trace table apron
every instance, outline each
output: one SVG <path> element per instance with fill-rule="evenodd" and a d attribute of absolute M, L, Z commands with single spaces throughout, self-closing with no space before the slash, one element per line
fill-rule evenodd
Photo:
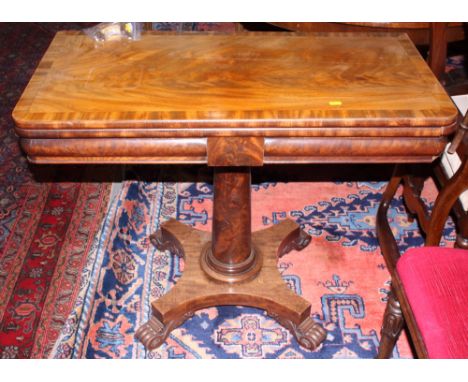
<path fill-rule="evenodd" d="M 284 163 L 396 163 L 421 162 L 432 162 L 443 150 L 447 141 L 447 137 L 302 137 L 268 137 L 257 139 L 257 151 L 263 149 L 263 158 L 252 165 L 260 166 L 263 164 Z M 223 156 L 218 154 L 219 161 L 208 160 L 208 138 L 122 138 L 66 139 L 35 139 L 21 138 L 20 143 L 32 163 L 49 163 L 53 164 L 78 163 L 182 163 L 207 164 L 211 166 L 224 166 Z"/>

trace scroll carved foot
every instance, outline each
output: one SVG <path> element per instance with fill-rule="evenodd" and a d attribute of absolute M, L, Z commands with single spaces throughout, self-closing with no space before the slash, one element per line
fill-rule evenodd
<path fill-rule="evenodd" d="M 151 316 L 150 320 L 140 327 L 136 332 L 135 336 L 148 350 L 152 350 L 160 346 L 164 342 L 166 338 L 169 333 L 168 327 L 163 325 L 157 318 Z"/>
<path fill-rule="evenodd" d="M 307 317 L 303 322 L 298 325 L 294 323 L 290 320 L 284 320 L 275 314 L 270 314 L 270 316 L 279 322 L 283 326 L 289 330 L 295 337 L 299 344 L 303 347 L 311 351 L 316 349 L 326 338 L 327 334 L 324 328 L 310 317 Z"/>
<path fill-rule="evenodd" d="M 322 327 L 309 318 L 311 304 L 303 298 L 294 294 L 286 285 L 277 270 L 278 254 L 294 249 L 303 249 L 310 241 L 310 236 L 303 232 L 297 224 L 288 218 L 280 223 L 252 234 L 252 244 L 259 259 L 258 263 L 262 265 L 256 276 L 239 282 L 221 282 L 208 276 L 200 258 L 200 252 L 209 246 L 211 237 L 209 233 L 194 229 L 174 220 L 170 220 L 161 226 L 161 231 L 151 236 L 153 244 L 162 249 L 168 249 L 177 254 L 183 253 L 185 261 L 184 274 L 172 290 L 152 303 L 152 318 L 136 332 L 136 336 L 147 348 L 153 349 L 161 345 L 171 331 L 182 323 L 193 311 L 219 305 L 245 305 L 271 311 L 282 318 L 277 320 L 293 333 L 301 345 L 309 349 L 315 349 L 325 338 L 326 334 Z"/>
<path fill-rule="evenodd" d="M 149 320 L 137 330 L 135 334 L 135 338 L 139 340 L 145 347 L 147 349 L 151 351 L 161 346 L 168 336 L 170 332 L 182 324 L 184 321 L 193 316 L 193 312 L 188 312 L 179 319 L 171 321 L 165 325 L 159 321 L 156 317 L 152 316 Z"/>
<path fill-rule="evenodd" d="M 281 257 L 290 252 L 293 250 L 295 250 L 299 251 L 305 248 L 309 244 L 311 240 L 311 236 L 301 229 L 300 230 L 299 228 L 297 233 L 295 233 L 295 238 L 286 243 L 283 247 L 279 252 L 279 257 Z"/>
<path fill-rule="evenodd" d="M 163 228 L 161 228 L 150 236 L 150 242 L 158 249 L 162 251 L 169 250 L 170 253 L 177 256 L 181 257 L 185 256 L 180 242 L 171 233 Z"/>
<path fill-rule="evenodd" d="M 316 349 L 325 339 L 327 334 L 321 325 L 315 322 L 312 318 L 309 317 L 298 326 L 292 325 L 290 329 L 295 336 L 300 345 L 310 350 Z"/>
<path fill-rule="evenodd" d="M 390 358 L 394 347 L 403 327 L 404 321 L 401 309 L 400 304 L 391 292 L 385 311 L 381 332 L 381 339 L 378 351 L 377 358 Z"/>

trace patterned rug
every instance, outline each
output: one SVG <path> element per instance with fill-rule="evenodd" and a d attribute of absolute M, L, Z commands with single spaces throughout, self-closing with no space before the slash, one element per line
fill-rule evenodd
<path fill-rule="evenodd" d="M 212 186 L 204 183 L 162 183 L 126 182 L 119 197 L 115 200 L 88 260 L 78 298 L 51 355 L 56 358 L 374 358 L 379 341 L 379 329 L 389 289 L 389 275 L 378 247 L 374 229 L 376 212 L 385 182 L 321 183 L 263 183 L 252 186 L 253 230 L 262 229 L 289 217 L 296 221 L 313 237 L 311 244 L 301 252 L 291 252 L 278 261 L 278 270 L 289 287 L 312 303 L 312 315 L 329 331 L 325 341 L 316 351 L 308 351 L 300 347 L 288 331 L 258 309 L 235 306 L 215 307 L 199 311 L 171 334 L 161 347 L 151 352 L 146 351 L 134 338 L 135 330 L 149 318 L 151 301 L 166 293 L 183 274 L 183 261 L 167 252 L 159 252 L 149 242 L 148 237 L 163 222 L 172 217 L 203 230 L 209 230 L 211 225 Z M 417 224 L 408 222 L 402 202 L 398 198 L 389 211 L 389 217 L 401 250 L 423 244 Z M 393 357 L 411 357 L 411 351 L 403 334 Z M 453 225 L 449 222 L 444 233 L 444 243 L 454 245 Z M 430 183 L 424 195 L 429 205 L 434 198 L 435 187 Z"/>
<path fill-rule="evenodd" d="M 0 225 L 0 336 L 0 358 L 42 358 L 46 356 L 55 342 L 66 318 L 69 314 L 77 291 L 87 253 L 106 211 L 110 188 L 110 183 L 77 183 L 87 173 L 84 168 L 67 169 L 74 174 L 73 182 L 64 181 L 60 169 L 50 166 L 39 168 L 28 165 L 13 129 L 12 110 L 55 32 L 66 27 L 72 29 L 77 28 L 77 24 L 0 23 Z"/>
<path fill-rule="evenodd" d="M 0 358 L 45 358 L 55 342 L 65 320 L 68 316 L 77 293 L 89 249 L 106 211 L 111 185 L 107 182 L 93 183 L 97 169 L 75 166 L 60 167 L 50 166 L 31 166 L 19 146 L 11 114 L 16 103 L 45 51 L 58 30 L 82 29 L 95 23 L 0 23 L 0 282 Z M 226 31 L 234 30 L 234 23 L 155 23 L 152 28 L 163 30 L 171 29 L 196 30 L 214 29 Z"/>
<path fill-rule="evenodd" d="M 109 183 L 78 182 L 86 176 L 86 169 L 68 166 L 64 169 L 48 166 L 40 168 L 29 165 L 19 147 L 11 115 L 14 106 L 55 33 L 64 29 L 82 29 L 94 23 L 0 23 L 0 290 L 0 358 L 46 358 L 59 337 L 53 357 L 133 357 L 137 358 L 218 357 L 318 357 L 345 356 L 347 351 L 341 344 L 342 356 L 329 344 L 313 354 L 301 351 L 286 331 L 267 318 L 259 310 L 233 307 L 212 308 L 199 313 L 171 335 L 168 343 L 153 353 L 147 353 L 133 342 L 133 330 L 148 317 L 150 299 L 159 296 L 170 288 L 181 274 L 184 265 L 168 255 L 156 252 L 147 242 L 147 234 L 155 230 L 161 221 L 173 216 L 204 229 L 208 229 L 211 197 L 209 185 L 141 184 L 128 183 L 108 214 L 102 232 L 100 224 L 106 209 L 110 187 Z M 383 303 L 366 305 L 364 314 L 358 302 L 349 303 L 349 292 L 364 298 L 357 286 L 359 277 L 332 267 L 322 274 L 321 265 L 300 265 L 315 246 L 338 246 L 342 251 L 351 249 L 359 259 L 377 259 L 374 233 L 354 228 L 354 220 L 346 223 L 344 215 L 331 216 L 337 203 L 342 214 L 349 208 L 325 196 L 334 195 L 352 203 L 356 211 L 368 211 L 376 202 L 367 199 L 362 206 L 353 199 L 328 189 L 320 202 L 302 198 L 303 205 L 297 202 L 281 207 L 278 197 L 257 202 L 272 204 L 260 211 L 263 220 L 257 222 L 256 228 L 273 224 L 289 214 L 315 232 L 314 243 L 300 254 L 288 254 L 278 265 L 288 285 L 311 300 L 315 313 L 327 326 L 335 341 L 361 341 L 364 347 L 348 347 L 359 357 L 371 356 L 375 349 L 377 324 L 363 323 L 359 315 L 369 316 L 369 309 L 383 309 Z M 235 31 L 235 23 L 153 23 L 152 28 L 158 30 L 210 30 Z M 282 189 L 285 185 L 266 184 L 254 187 L 254 196 Z M 403 245 L 416 245 L 422 241 L 411 229 L 404 232 Z M 288 189 L 286 193 L 318 193 L 297 183 L 293 192 Z M 388 286 L 381 279 L 378 284 L 379 298 L 384 300 Z M 355 184 L 351 194 L 361 195 L 366 186 Z M 317 295 L 317 286 L 332 296 L 322 301 L 322 295 Z M 266 341 L 252 346 L 248 339 L 252 337 Z M 306 223 L 319 212 L 323 214 L 316 223 Z M 316 269 L 321 275 L 300 273 L 309 268 Z M 449 63 L 449 70 L 462 65 L 456 60 Z M 116 312 L 124 311 L 125 321 L 118 321 Z M 360 325 L 358 331 L 348 330 L 355 321 Z M 376 198 L 381 190 L 369 188 Z M 242 328 L 259 328 L 254 334 Z M 98 326 L 98 320 L 105 320 L 107 326 Z M 403 344 L 398 352 L 406 355 Z M 326 209 L 321 203 L 332 203 Z M 348 296 L 340 300 L 339 293 Z M 142 221 L 150 223 L 145 229 Z M 133 258 L 129 253 L 140 253 Z M 330 220 L 330 228 L 324 223 Z"/>
<path fill-rule="evenodd" d="M 70 183 L 46 183 L 33 187 L 28 187 L 18 207 L 10 217 L 11 227 L 5 235 L 0 255 L 0 285 L 2 292 L 0 299 L 0 353 L 2 358 L 44 358 L 56 340 L 64 322 L 72 308 L 72 302 L 76 297 L 87 253 L 106 210 L 110 188 L 108 184 L 86 183 L 82 184 Z"/>

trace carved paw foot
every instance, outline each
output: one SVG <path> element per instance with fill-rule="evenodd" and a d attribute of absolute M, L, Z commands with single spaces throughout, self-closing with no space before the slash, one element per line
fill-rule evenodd
<path fill-rule="evenodd" d="M 135 336 L 148 350 L 152 350 L 160 346 L 164 342 L 166 338 L 169 333 L 168 327 L 163 325 L 158 319 L 153 316 L 150 320 L 140 327 L 135 334 Z"/>
<path fill-rule="evenodd" d="M 311 240 L 311 236 L 301 229 L 300 228 L 299 232 L 294 239 L 290 241 L 285 245 L 284 246 L 279 254 L 280 257 L 285 255 L 293 250 L 295 250 L 299 251 L 303 249 L 309 244 Z"/>
<path fill-rule="evenodd" d="M 160 229 L 150 236 L 150 242 L 159 250 L 163 251 L 168 250 L 172 254 L 181 257 L 184 255 L 182 247 L 178 240 L 170 233 L 166 230 L 164 228 L 160 228 Z"/>

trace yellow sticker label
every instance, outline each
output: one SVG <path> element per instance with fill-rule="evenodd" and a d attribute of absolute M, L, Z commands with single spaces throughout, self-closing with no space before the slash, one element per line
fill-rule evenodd
<path fill-rule="evenodd" d="M 131 33 L 132 33 L 133 27 L 134 26 L 130 23 L 125 23 L 124 28 L 126 32 Z"/>
<path fill-rule="evenodd" d="M 340 106 L 342 105 L 342 101 L 336 100 L 334 101 L 329 101 L 329 105 L 332 106 Z"/>

